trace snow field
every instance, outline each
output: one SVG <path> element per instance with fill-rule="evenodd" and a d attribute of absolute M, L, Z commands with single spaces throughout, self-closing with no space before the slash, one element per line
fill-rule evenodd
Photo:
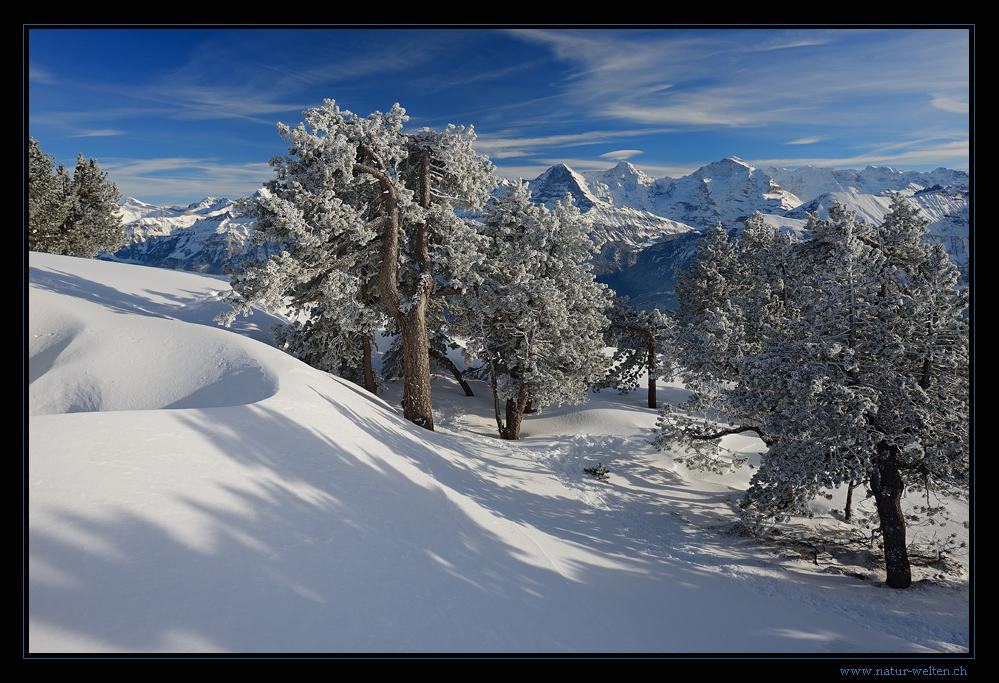
<path fill-rule="evenodd" d="M 596 394 L 587 404 L 549 409 L 525 419 L 522 442 L 501 442 L 495 435 L 491 398 L 481 383 L 469 399 L 448 379 L 439 379 L 434 394 L 439 430 L 429 433 L 401 419 L 394 385 L 380 398 L 300 363 L 269 344 L 272 317 L 259 313 L 223 331 L 211 320 L 222 309 L 212 296 L 226 281 L 199 275 L 31 253 L 29 262 L 27 447 L 28 521 L 28 648 L 29 652 L 378 653 L 810 653 L 821 658 L 874 653 L 963 653 L 971 648 L 968 579 L 956 577 L 895 592 L 882 586 L 873 567 L 860 579 L 824 556 L 820 564 L 734 533 L 736 502 L 751 472 L 722 477 L 687 472 L 647 444 L 657 414 L 642 406 L 645 395 Z M 827 510 L 843 503 L 823 501 L 816 524 L 833 530 L 843 525 Z M 611 470 L 605 483 L 581 472 L 600 461 Z M 659 400 L 678 401 L 683 388 L 663 385 Z"/>

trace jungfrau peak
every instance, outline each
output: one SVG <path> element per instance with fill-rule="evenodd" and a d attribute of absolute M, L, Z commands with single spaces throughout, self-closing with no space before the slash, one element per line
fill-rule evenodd
<path fill-rule="evenodd" d="M 687 222 L 697 227 L 707 227 L 717 222 L 731 223 L 749 215 L 754 211 L 779 214 L 789 210 L 801 203 L 801 199 L 793 194 L 784 190 L 766 174 L 736 157 L 730 157 L 707 165 L 687 176 L 677 179 L 664 178 L 657 180 L 654 189 L 654 211 L 658 214 Z"/>

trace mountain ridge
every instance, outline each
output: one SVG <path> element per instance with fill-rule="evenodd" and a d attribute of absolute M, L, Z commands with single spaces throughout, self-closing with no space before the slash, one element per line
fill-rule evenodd
<path fill-rule="evenodd" d="M 771 167 L 758 168 L 734 155 L 710 163 L 681 178 L 655 178 L 625 160 L 605 170 L 576 171 L 564 163 L 555 164 L 528 183 L 533 202 L 550 206 L 568 195 L 590 220 L 590 236 L 601 249 L 592 260 L 594 271 L 603 282 L 645 307 L 673 308 L 672 289 L 676 268 L 686 268 L 703 231 L 719 222 L 733 230 L 755 211 L 762 213 L 770 226 L 800 232 L 807 221 L 806 212 L 823 214 L 833 202 L 843 203 L 865 220 L 880 221 L 888 209 L 893 193 L 903 192 L 930 222 L 930 239 L 943 243 L 967 282 L 970 274 L 970 174 L 941 167 L 930 172 L 902 171 L 889 167 L 866 166 L 863 170 L 805 166 L 792 170 Z M 128 197 L 121 206 L 129 243 L 113 255 L 102 254 L 103 259 L 219 275 L 247 260 L 264 259 L 280 250 L 276 245 L 254 245 L 251 240 L 253 219 L 236 215 L 234 200 L 209 196 L 185 206 L 157 207 Z"/>

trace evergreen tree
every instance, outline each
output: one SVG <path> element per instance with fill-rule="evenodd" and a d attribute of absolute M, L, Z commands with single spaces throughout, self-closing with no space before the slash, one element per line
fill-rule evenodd
<path fill-rule="evenodd" d="M 757 522 L 782 521 L 794 514 L 809 514 L 807 503 L 825 489 L 867 480 L 874 496 L 884 542 L 888 586 L 903 588 L 911 583 L 901 499 L 906 490 L 931 488 L 940 493 L 966 495 L 969 470 L 967 291 L 956 290 L 957 271 L 941 249 L 922 242 L 926 224 L 899 194 L 881 226 L 866 224 L 840 206 L 831 207 L 827 221 L 810 215 L 806 239 L 794 251 L 806 268 L 791 297 L 796 303 L 773 321 L 750 354 L 732 357 L 733 381 L 709 406 L 730 421 L 728 426 L 663 410 L 656 439 L 657 447 L 690 449 L 679 458 L 695 466 L 718 468 L 719 440 L 723 435 L 752 430 L 768 445 L 742 504 L 747 520 Z"/>
<path fill-rule="evenodd" d="M 79 155 L 72 178 L 62 164 L 52 173 L 53 161 L 42 152 L 37 141 L 28 139 L 28 158 L 29 212 L 27 230 L 28 250 L 88 258 L 94 258 L 102 251 L 113 253 L 127 243 L 127 237 L 123 230 L 119 204 L 122 197 L 116 186 L 100 168 L 97 160 Z"/>
<path fill-rule="evenodd" d="M 62 193 L 63 185 L 61 177 L 55 174 L 55 161 L 47 154 L 42 151 L 38 142 L 30 137 L 28 143 L 28 205 L 27 242 L 29 251 L 37 251 L 44 237 L 55 233 L 68 214 L 68 208 Z"/>
<path fill-rule="evenodd" d="M 605 377 L 595 383 L 594 388 L 597 392 L 604 388 L 613 387 L 623 394 L 636 390 L 641 376 L 646 376 L 648 392 L 648 407 L 657 408 L 656 388 L 658 379 L 672 375 L 672 359 L 667 357 L 666 349 L 675 324 L 669 317 L 658 310 L 644 311 L 628 305 L 626 299 L 615 298 L 608 310 L 609 326 L 607 330 L 606 344 L 615 348 L 610 370 Z"/>
<path fill-rule="evenodd" d="M 483 225 L 485 259 L 480 270 L 482 282 L 456 305 L 456 324 L 468 341 L 467 353 L 483 361 L 490 374 L 498 431 L 504 439 L 519 439 L 523 416 L 529 404 L 534 408 L 584 400 L 587 389 L 606 372 L 607 362 L 602 350 L 602 334 L 608 322 L 603 313 L 609 302 L 607 292 L 595 279 L 588 264 L 592 245 L 584 230 L 587 223 L 568 195 L 551 210 L 533 204 L 526 186 L 519 184 L 487 205 Z"/>
<path fill-rule="evenodd" d="M 400 329 L 403 359 L 405 418 L 433 430 L 427 317 L 432 298 L 465 289 L 478 256 L 476 232 L 455 214 L 455 208 L 480 209 L 494 183 L 488 161 L 471 150 L 474 130 L 450 126 L 442 133 L 424 129 L 412 135 L 401 130 L 408 117 L 398 103 L 387 113 L 376 112 L 363 119 L 327 100 L 323 106 L 305 111 L 305 122 L 293 129 L 279 123 L 279 131 L 290 143 L 288 156 L 271 159 L 277 177 L 266 185 L 267 193 L 244 203 L 244 212 L 257 218 L 253 240 L 283 243 L 285 251 L 263 263 L 250 264 L 233 275 L 232 311 L 220 319 L 227 324 L 238 313 L 249 314 L 252 303 L 273 309 L 287 304 L 302 314 L 301 328 L 283 336 L 290 348 L 327 355 L 328 363 L 353 365 L 360 357 L 369 390 L 375 386 L 368 373 L 374 331 L 388 315 Z"/>
<path fill-rule="evenodd" d="M 733 240 L 719 222 L 703 239 L 697 253 L 688 270 L 678 272 L 675 290 L 679 306 L 675 316 L 677 323 L 675 331 L 677 347 L 683 354 L 681 366 L 684 380 L 697 397 L 715 395 L 720 384 L 734 379 L 735 371 L 729 360 L 738 355 L 740 341 L 743 335 L 738 302 L 749 287 L 749 281 Z"/>

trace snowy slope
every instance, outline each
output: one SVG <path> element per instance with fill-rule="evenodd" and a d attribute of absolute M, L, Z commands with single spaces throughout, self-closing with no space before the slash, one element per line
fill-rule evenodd
<path fill-rule="evenodd" d="M 496 440 L 485 390 L 469 399 L 443 378 L 434 393 L 439 432 L 421 430 L 400 418 L 395 386 L 382 399 L 300 363 L 267 343 L 273 318 L 260 313 L 225 331 L 211 321 L 221 309 L 213 294 L 227 283 L 211 276 L 31 253 L 28 283 L 28 570 L 26 649 L 31 653 L 62 652 L 284 652 L 809 653 L 829 657 L 875 653 L 963 653 L 971 649 L 968 580 L 955 576 L 896 592 L 882 586 L 877 568 L 850 568 L 824 554 L 804 559 L 732 534 L 735 501 L 748 476 L 692 476 L 645 442 L 655 418 L 642 398 L 600 394 L 584 406 L 528 417 L 522 443 Z M 817 508 L 827 534 L 848 533 L 829 511 L 835 500 Z M 580 471 L 600 460 L 612 470 L 610 482 L 600 482 Z M 664 385 L 659 400 L 678 402 L 683 389 Z M 732 447 L 751 450 L 759 444 L 736 438 Z M 917 579 L 940 572 L 918 569 Z"/>

